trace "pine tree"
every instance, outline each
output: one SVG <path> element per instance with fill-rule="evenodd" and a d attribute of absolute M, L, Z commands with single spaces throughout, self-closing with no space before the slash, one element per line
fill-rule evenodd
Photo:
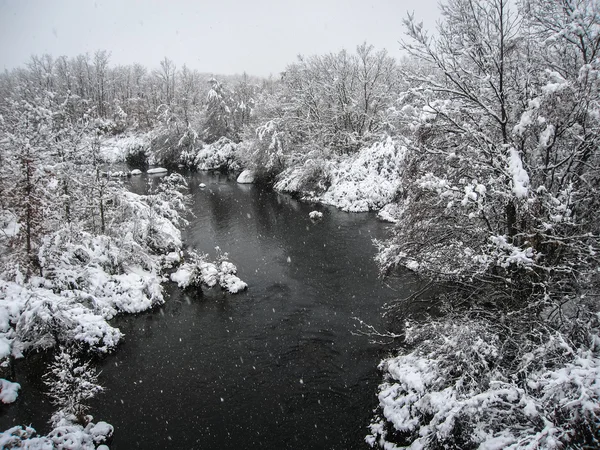
<path fill-rule="evenodd" d="M 44 377 L 44 381 L 48 388 L 48 393 L 53 403 L 58 409 L 51 419 L 52 426 L 58 426 L 63 422 L 87 425 L 88 419 L 85 414 L 89 408 L 86 402 L 105 389 L 97 383 L 98 375 L 96 369 L 90 366 L 90 362 L 82 362 L 76 354 L 75 349 L 61 346 L 55 356 L 54 362 L 50 366 L 50 370 Z"/>

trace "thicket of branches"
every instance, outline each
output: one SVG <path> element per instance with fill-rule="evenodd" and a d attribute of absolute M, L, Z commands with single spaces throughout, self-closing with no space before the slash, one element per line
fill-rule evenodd
<path fill-rule="evenodd" d="M 442 5 L 443 20 L 433 37 L 410 15 L 405 22 L 408 37 L 403 47 L 421 62 L 405 73 L 411 87 L 403 95 L 399 127 L 412 138 L 399 192 L 399 221 L 390 240 L 380 243 L 379 262 L 384 272 L 404 265 L 431 279 L 444 282 L 448 289 L 439 299 L 449 316 L 439 324 L 423 324 L 421 331 L 410 333 L 410 348 L 386 363 L 387 380 L 380 393 L 381 414 L 372 427 L 371 444 L 393 442 L 433 449 L 447 446 L 495 448 L 582 448 L 599 445 L 600 408 L 598 328 L 600 220 L 600 6 L 596 0 L 524 1 L 516 6 L 505 0 L 449 0 Z M 420 388 L 410 380 L 410 374 L 424 382 Z"/>

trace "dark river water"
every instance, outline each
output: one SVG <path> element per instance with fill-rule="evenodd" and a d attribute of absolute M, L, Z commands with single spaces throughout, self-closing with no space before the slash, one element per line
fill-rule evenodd
<path fill-rule="evenodd" d="M 100 382 L 107 390 L 93 401 L 91 415 L 116 426 L 110 449 L 344 449 L 365 448 L 364 437 L 376 403 L 376 388 L 381 379 L 376 367 L 386 350 L 355 333 L 358 318 L 383 329 L 382 304 L 407 294 L 413 286 L 409 275 L 384 282 L 378 278 L 373 239 L 384 237 L 389 226 L 378 221 L 373 213 L 351 214 L 327 207 L 310 205 L 252 185 L 240 185 L 222 175 L 197 174 L 189 178 L 195 216 L 184 234 L 185 245 L 215 255 L 215 245 L 230 254 L 240 277 L 250 286 L 246 292 L 232 296 L 215 287 L 200 294 L 183 292 L 171 283 L 165 287 L 166 305 L 143 314 L 118 317 L 111 322 L 126 335 L 118 350 L 99 362 Z M 16 404 L 2 409 L 0 429 L 27 423 L 44 432 L 52 408 L 42 393 L 40 378 L 41 356 L 34 355 L 16 366 L 17 379 L 24 387 Z M 322 221 L 312 222 L 307 214 L 316 209 L 325 213 Z"/>

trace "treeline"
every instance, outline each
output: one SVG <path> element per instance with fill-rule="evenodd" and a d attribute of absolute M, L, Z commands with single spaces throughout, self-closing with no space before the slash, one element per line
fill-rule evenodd
<path fill-rule="evenodd" d="M 70 58 L 63 56 L 54 59 L 51 55 L 33 56 L 25 66 L 0 75 L 0 100 L 6 109 L 6 99 L 18 99 L 35 103 L 41 92 L 52 93 L 57 103 L 66 103 L 69 113 L 76 118 L 90 117 L 104 120 L 108 132 L 117 133 L 130 129 L 148 129 L 154 127 L 161 118 L 175 118 L 186 126 L 199 120 L 198 115 L 206 106 L 213 76 L 190 69 L 184 65 L 179 69 L 168 57 L 161 61 L 158 69 L 151 70 L 139 64 L 110 66 L 110 53 L 101 49 L 92 55 L 86 54 Z M 264 89 L 273 82 L 244 74 L 239 76 L 224 76 L 220 78 L 230 84 L 226 100 L 234 118 L 232 125 L 235 129 L 244 122 L 245 106 L 251 107 L 254 91 Z"/>

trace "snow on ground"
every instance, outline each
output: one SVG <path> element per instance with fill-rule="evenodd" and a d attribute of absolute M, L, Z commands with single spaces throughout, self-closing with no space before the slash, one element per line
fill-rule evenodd
<path fill-rule="evenodd" d="M 13 403 L 17 399 L 18 395 L 18 391 L 21 387 L 19 383 L 14 383 L 9 381 L 5 379 L 0 379 L 0 401 L 5 404 Z"/>

